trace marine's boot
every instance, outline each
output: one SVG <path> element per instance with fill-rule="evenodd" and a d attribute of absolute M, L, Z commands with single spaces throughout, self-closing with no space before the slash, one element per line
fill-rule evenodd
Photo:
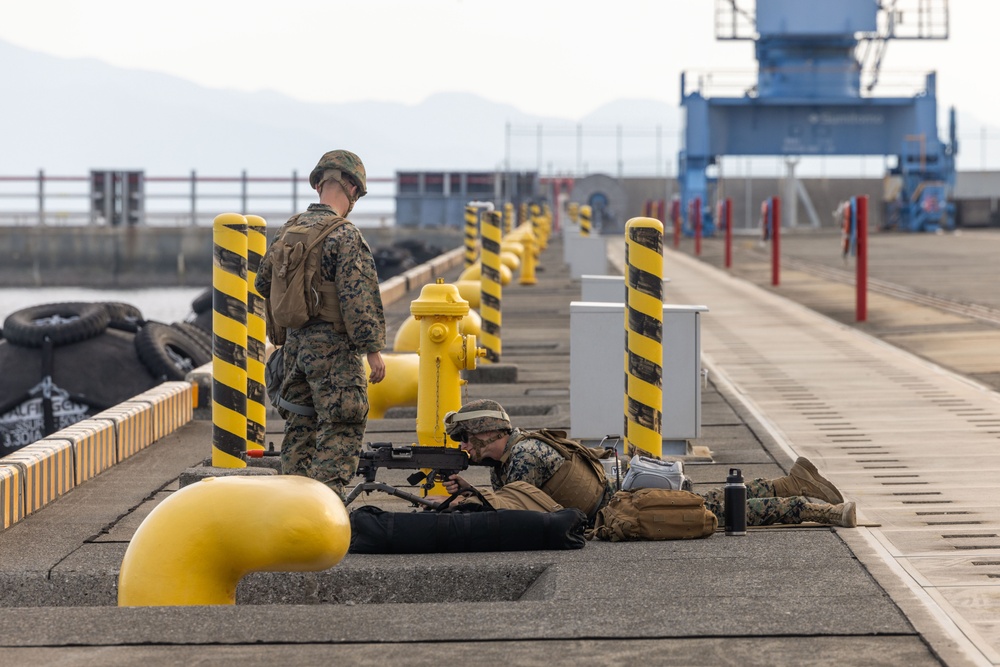
<path fill-rule="evenodd" d="M 800 517 L 803 522 L 808 521 L 844 527 L 857 527 L 856 504 L 850 501 L 845 503 L 832 505 L 807 503 L 801 513 Z"/>
<path fill-rule="evenodd" d="M 844 503 L 844 499 L 840 491 L 829 481 L 820 475 L 814 464 L 804 457 L 798 457 L 787 476 L 771 480 L 775 490 L 775 497 L 787 497 L 804 496 L 819 499 L 832 504 Z"/>

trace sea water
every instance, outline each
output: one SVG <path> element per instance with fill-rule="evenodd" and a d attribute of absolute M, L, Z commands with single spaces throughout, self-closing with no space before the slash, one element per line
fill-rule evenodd
<path fill-rule="evenodd" d="M 69 302 L 105 302 L 109 301 L 126 303 L 134 306 L 140 310 L 144 319 L 168 323 L 185 320 L 191 312 L 191 302 L 204 291 L 205 287 L 183 287 L 128 289 L 107 289 L 64 287 L 42 287 L 40 288 L 0 288 L 0 326 L 10 313 L 29 307 L 46 304 Z"/>

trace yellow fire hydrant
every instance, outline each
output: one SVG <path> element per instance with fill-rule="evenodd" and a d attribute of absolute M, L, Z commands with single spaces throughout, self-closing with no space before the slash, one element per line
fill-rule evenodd
<path fill-rule="evenodd" d="M 459 333 L 459 322 L 469 313 L 469 304 L 460 295 L 457 287 L 452 284 L 445 284 L 440 277 L 436 283 L 423 286 L 419 298 L 411 302 L 411 314 L 420 322 L 419 369 L 416 431 L 419 445 L 444 446 L 448 444 L 442 421 L 446 412 L 461 408 L 461 386 L 465 383 L 459 371 L 476 369 L 477 358 L 485 356 L 485 349 L 476 347 L 476 335 Z"/>

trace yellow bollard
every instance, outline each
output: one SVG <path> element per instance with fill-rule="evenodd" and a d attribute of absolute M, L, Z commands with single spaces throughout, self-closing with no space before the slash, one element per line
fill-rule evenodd
<path fill-rule="evenodd" d="M 580 206 L 577 202 L 569 202 L 567 205 L 567 214 L 571 222 L 575 224 L 579 224 L 579 220 Z"/>
<path fill-rule="evenodd" d="M 513 252 L 505 250 L 501 250 L 500 255 L 500 260 L 504 267 L 508 268 L 512 274 L 519 269 L 521 261 L 518 255 Z"/>
<path fill-rule="evenodd" d="M 448 440 L 442 424 L 445 412 L 457 410 L 461 407 L 461 386 L 465 383 L 459 371 L 476 369 L 476 359 L 485 352 L 476 346 L 475 335 L 461 334 L 458 329 L 458 322 L 470 312 L 468 302 L 462 299 L 455 285 L 446 284 L 439 278 L 436 283 L 423 286 L 420 297 L 411 303 L 411 314 L 420 321 L 420 353 L 418 399 L 416 431 L 420 445 L 447 446 Z"/>
<path fill-rule="evenodd" d="M 590 237 L 592 218 L 592 208 L 588 204 L 580 207 L 579 213 L 580 219 L 580 237 Z"/>
<path fill-rule="evenodd" d="M 508 202 L 503 205 L 503 236 L 507 236 L 511 233 L 513 225 L 514 207 L 512 203 Z"/>
<path fill-rule="evenodd" d="M 368 419 L 382 419 L 390 407 L 416 407 L 418 397 L 419 355 L 415 353 L 399 354 L 391 354 L 383 353 L 382 357 L 386 368 L 386 377 L 391 378 L 391 382 L 382 382 L 367 386 L 369 405 Z M 363 357 L 366 377 L 371 373 L 367 359 Z"/>
<path fill-rule="evenodd" d="M 658 219 L 638 217 L 626 222 L 625 280 L 627 295 L 624 326 L 626 347 L 625 355 L 624 440 L 626 454 L 659 458 L 662 454 L 662 371 L 663 349 L 662 345 L 663 309 L 662 289 L 663 267 L 662 245 L 663 239 L 663 225 Z"/>
<path fill-rule="evenodd" d="M 513 232 L 501 242 L 501 254 L 508 253 L 515 255 L 518 258 L 519 262 L 523 261 L 524 247 L 520 240 L 514 240 Z"/>
<path fill-rule="evenodd" d="M 464 266 L 468 267 L 472 265 L 476 262 L 478 254 L 477 250 L 479 209 L 476 206 L 468 205 L 465 208 L 464 249 Z"/>
<path fill-rule="evenodd" d="M 292 475 L 259 477 L 234 476 L 208 478 L 180 489 L 154 508 L 138 527 L 124 555 L 119 575 L 118 606 L 235 605 L 237 583 L 248 573 L 258 571 L 318 571 L 332 567 L 342 560 L 350 544 L 350 525 L 347 511 L 337 494 L 323 484 L 309 478 Z"/>
<path fill-rule="evenodd" d="M 247 359 L 247 220 L 241 214 L 227 213 L 216 217 L 213 224 L 213 335 L 212 405 L 213 433 L 212 463 L 213 467 L 242 468 L 246 466 L 245 456 L 247 444 Z"/>
<path fill-rule="evenodd" d="M 522 243 L 524 247 L 524 255 L 522 259 L 522 266 L 519 284 L 524 285 L 535 285 L 537 282 L 535 272 L 537 259 L 535 241 L 531 231 L 529 228 L 522 239 Z"/>
<path fill-rule="evenodd" d="M 482 289 L 478 278 L 475 280 L 456 280 L 455 285 L 458 289 L 459 295 L 464 299 L 469 302 L 469 308 L 480 308 L 479 298 L 481 295 Z M 475 311 L 469 310 L 470 313 Z"/>
<path fill-rule="evenodd" d="M 482 239 L 481 270 L 481 303 L 482 331 L 481 340 L 486 351 L 485 358 L 488 362 L 496 363 L 500 361 L 502 345 L 501 336 L 501 303 L 502 299 L 501 270 L 505 268 L 500 262 L 501 214 L 495 211 L 485 212 L 482 221 L 481 233 Z"/>
<path fill-rule="evenodd" d="M 457 282 L 470 281 L 480 282 L 481 278 L 481 262 L 478 261 L 464 270 L 459 276 Z M 513 279 L 513 274 L 510 268 L 505 265 L 501 265 L 499 270 L 501 279 L 501 285 L 508 285 Z"/>
<path fill-rule="evenodd" d="M 247 215 L 247 242 L 248 246 L 247 265 L 247 377 L 247 450 L 265 450 L 266 415 L 264 377 L 266 329 L 264 299 L 255 288 L 254 284 L 261 261 L 266 250 L 266 222 L 261 216 Z"/>
<path fill-rule="evenodd" d="M 538 253 L 546 248 L 543 230 L 544 224 L 541 205 L 537 204 L 532 204 L 530 207 L 531 229 Z"/>

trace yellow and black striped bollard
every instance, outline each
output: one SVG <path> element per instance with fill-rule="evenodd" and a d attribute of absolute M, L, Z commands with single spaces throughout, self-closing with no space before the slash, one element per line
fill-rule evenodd
<path fill-rule="evenodd" d="M 592 207 L 588 205 L 579 206 L 580 230 L 580 237 L 589 237 L 591 232 L 592 212 Z"/>
<path fill-rule="evenodd" d="M 514 207 L 512 203 L 508 202 L 504 204 L 503 211 L 503 236 L 506 237 L 511 233 L 513 227 Z"/>
<path fill-rule="evenodd" d="M 477 243 L 479 234 L 478 229 L 479 208 L 468 204 L 465 208 L 464 251 L 464 265 L 466 269 L 471 266 L 477 261 Z"/>
<path fill-rule="evenodd" d="M 625 317 L 625 381 L 624 414 L 625 448 L 628 456 L 639 455 L 659 458 L 662 454 L 662 371 L 663 349 L 662 345 L 663 311 L 662 287 L 663 261 L 662 253 L 663 227 L 661 222 L 652 218 L 633 218 L 626 223 L 626 281 L 627 299 Z"/>
<path fill-rule="evenodd" d="M 215 217 L 213 228 L 213 369 L 212 396 L 213 434 L 212 466 L 227 468 L 241 468 L 246 466 L 245 455 L 247 443 L 247 253 L 247 221 L 241 214 L 227 213 Z"/>
<path fill-rule="evenodd" d="M 579 224 L 579 219 L 580 205 L 576 202 L 569 202 L 567 205 L 567 214 L 570 220 L 574 224 Z"/>
<path fill-rule="evenodd" d="M 484 212 L 482 221 L 481 294 L 480 304 L 481 326 L 481 342 L 486 351 L 485 360 L 495 363 L 500 361 L 501 351 L 501 311 L 502 287 L 500 270 L 501 214 L 495 211 Z"/>
<path fill-rule="evenodd" d="M 266 414 L 264 380 L 264 367 L 266 359 L 265 341 L 266 337 L 265 310 L 264 299 L 256 289 L 254 284 L 261 261 L 266 250 L 266 222 L 261 216 L 247 215 L 247 240 L 248 244 L 247 267 L 247 411 L 247 449 L 265 450 L 266 424 Z"/>

